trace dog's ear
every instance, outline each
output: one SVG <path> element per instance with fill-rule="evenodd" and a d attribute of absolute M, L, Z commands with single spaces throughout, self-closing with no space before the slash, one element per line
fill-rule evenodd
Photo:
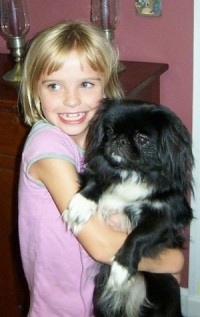
<path fill-rule="evenodd" d="M 162 113 L 163 115 L 163 120 L 159 123 L 163 124 L 163 125 L 160 131 L 160 144 L 158 154 L 160 158 L 163 163 L 163 173 L 171 179 L 171 184 L 178 187 L 182 191 L 192 190 L 192 169 L 194 162 L 192 151 L 192 145 L 190 133 L 181 120 L 172 112 L 168 109 L 164 108 Z"/>
<path fill-rule="evenodd" d="M 115 102 L 105 98 L 99 107 L 93 119 L 91 120 L 86 140 L 86 148 L 85 161 L 88 162 L 97 155 L 98 155 L 99 150 L 100 152 L 102 148 L 101 146 L 104 139 L 105 135 L 104 123 L 105 115 L 108 111 L 109 108 L 113 106 L 114 103 Z"/>

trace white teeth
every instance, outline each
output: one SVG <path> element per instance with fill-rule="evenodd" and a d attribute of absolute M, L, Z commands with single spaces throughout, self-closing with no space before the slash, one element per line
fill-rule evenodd
<path fill-rule="evenodd" d="M 67 114 L 61 114 L 59 115 L 65 119 L 74 118 L 80 118 L 84 116 L 84 113 L 69 113 Z"/>
<path fill-rule="evenodd" d="M 77 113 L 72 113 L 67 115 L 70 117 L 78 117 L 82 115 L 83 114 Z"/>

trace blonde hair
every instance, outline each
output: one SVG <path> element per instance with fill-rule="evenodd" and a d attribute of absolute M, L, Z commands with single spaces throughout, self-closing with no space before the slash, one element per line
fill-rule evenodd
<path fill-rule="evenodd" d="M 25 122 L 30 125 L 32 125 L 39 120 L 45 118 L 42 112 L 41 106 L 38 94 L 38 82 L 42 74 L 49 74 L 59 69 L 64 63 L 67 54 L 75 48 L 79 54 L 84 57 L 92 69 L 100 72 L 104 79 L 105 86 L 104 88 L 105 96 L 109 98 L 119 98 L 123 96 L 122 88 L 119 83 L 117 74 L 118 64 L 118 58 L 117 54 L 110 44 L 105 38 L 102 31 L 88 22 L 79 21 L 63 22 L 50 27 L 40 33 L 31 41 L 25 58 L 23 74 L 20 86 L 20 100 Z"/>

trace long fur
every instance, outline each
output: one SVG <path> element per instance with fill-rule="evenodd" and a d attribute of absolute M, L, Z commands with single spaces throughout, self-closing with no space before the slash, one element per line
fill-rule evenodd
<path fill-rule="evenodd" d="M 175 114 L 165 107 L 158 105 L 123 100 L 117 101 L 106 100 L 90 125 L 87 142 L 85 171 L 81 176 L 81 187 L 79 193 L 74 196 L 68 209 L 64 214 L 64 218 L 75 233 L 79 232 L 86 221 L 98 210 L 102 218 L 107 221 L 112 213 L 123 213 L 125 220 L 122 228 L 129 233 L 125 243 L 117 253 L 111 265 L 102 264 L 95 281 L 94 302 L 95 317 L 181 317 L 180 292 L 179 285 L 173 276 L 169 274 L 156 274 L 145 272 L 138 272 L 137 268 L 141 257 L 155 257 L 163 250 L 167 248 L 182 248 L 185 240 L 184 229 L 193 218 L 192 211 L 187 201 L 187 193 L 192 191 L 192 175 L 193 159 L 190 134 L 179 118 Z"/>

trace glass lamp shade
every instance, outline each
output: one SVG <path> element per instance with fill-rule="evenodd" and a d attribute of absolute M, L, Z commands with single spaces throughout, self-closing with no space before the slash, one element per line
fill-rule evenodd
<path fill-rule="evenodd" d="M 91 0 L 91 21 L 95 24 L 102 28 L 102 29 L 105 33 L 107 38 L 111 40 L 113 39 L 114 35 L 114 31 L 116 27 L 117 23 L 119 19 L 118 12 L 119 14 L 119 5 L 118 0 Z"/>
<path fill-rule="evenodd" d="M 29 31 L 30 25 L 27 10 L 26 2 L 23 0 L 1 0 L 1 28 L 4 34 L 9 37 L 16 37 L 23 36 Z"/>
<path fill-rule="evenodd" d="M 3 76 L 4 80 L 5 80 L 13 84 L 18 84 L 21 78 L 22 65 L 21 64 L 23 60 L 24 54 L 25 36 L 29 30 L 30 26 L 26 4 L 26 0 L 1 0 L 1 27 L 2 31 L 7 39 L 8 45 L 11 51 L 11 55 L 12 55 L 16 63 L 15 67 L 10 71 Z"/>
<path fill-rule="evenodd" d="M 114 37 L 114 32 L 116 28 L 117 24 L 119 20 L 119 0 L 91 0 L 91 21 L 96 25 L 102 29 L 105 35 L 105 38 L 111 42 L 113 41 Z M 125 66 L 120 61 L 118 69 L 118 72 L 121 72 L 125 70 Z"/>

